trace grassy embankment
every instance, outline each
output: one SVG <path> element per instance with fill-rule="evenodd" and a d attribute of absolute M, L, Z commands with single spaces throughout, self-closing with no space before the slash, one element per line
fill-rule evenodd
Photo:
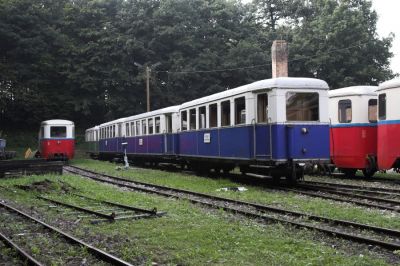
<path fill-rule="evenodd" d="M 25 185 L 48 179 L 54 183 L 44 193 L 51 197 L 73 202 L 73 197 L 63 193 L 62 185 L 68 184 L 71 191 L 100 199 L 104 199 L 145 208 L 157 207 L 161 211 L 169 212 L 166 216 L 160 218 L 130 221 L 124 220 L 113 223 L 101 223 L 94 226 L 85 219 L 69 228 L 75 235 L 112 252 L 134 263 L 188 264 L 192 265 L 215 264 L 240 265 L 386 265 L 385 261 L 374 254 L 369 255 L 369 250 L 353 250 L 351 243 L 339 240 L 334 242 L 342 248 L 335 249 L 325 242 L 324 238 L 311 231 L 288 228 L 278 224 L 263 225 L 251 220 L 234 216 L 222 211 L 211 211 L 181 200 L 168 199 L 153 195 L 125 191 L 72 175 L 56 176 L 49 175 L 0 180 L 0 185 L 8 189 L 0 189 L 1 198 L 9 199 L 24 207 L 47 205 L 34 197 L 42 193 L 32 190 L 25 191 L 17 188 L 16 185 Z M 187 176 L 160 172 L 159 177 L 163 182 L 175 180 L 173 184 L 182 183 L 193 189 L 202 190 L 210 190 L 223 185 L 229 185 L 229 181 L 202 179 L 202 183 L 212 183 L 201 186 L 200 181 L 188 182 L 198 178 Z M 44 215 L 47 222 L 54 223 L 58 220 L 68 218 L 54 208 L 49 208 Z M 97 170 L 107 170 L 111 172 L 112 165 L 100 162 L 80 161 L 79 165 L 97 167 Z M 148 179 L 159 171 L 146 171 L 131 172 L 138 178 Z M 252 194 L 252 187 L 248 194 Z"/>

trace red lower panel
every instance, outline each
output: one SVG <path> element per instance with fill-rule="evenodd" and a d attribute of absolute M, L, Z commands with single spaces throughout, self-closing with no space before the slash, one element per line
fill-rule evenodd
<path fill-rule="evenodd" d="M 60 139 L 56 140 L 51 140 L 45 139 L 47 140 L 41 140 L 40 143 L 40 152 L 42 157 L 46 159 L 52 159 L 62 157 L 66 157 L 71 160 L 74 156 L 75 143 L 73 139 L 64 140 Z"/>
<path fill-rule="evenodd" d="M 376 141 L 377 135 L 377 128 L 369 126 L 368 127 L 356 126 L 354 127 L 331 127 L 330 132 L 330 152 L 333 163 L 340 168 L 348 168 L 363 169 L 368 166 L 367 155 L 377 155 L 377 145 Z"/>
<path fill-rule="evenodd" d="M 397 159 L 400 158 L 400 124 L 378 124 L 378 165 L 379 169 L 389 169 L 393 167 Z"/>

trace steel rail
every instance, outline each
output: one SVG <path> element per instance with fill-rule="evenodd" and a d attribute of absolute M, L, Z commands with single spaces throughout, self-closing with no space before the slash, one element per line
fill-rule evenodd
<path fill-rule="evenodd" d="M 386 242 L 357 235 L 345 233 L 338 231 L 311 225 L 299 222 L 287 220 L 253 212 L 242 210 L 235 208 L 229 207 L 224 204 L 220 205 L 213 203 L 203 201 L 178 194 L 178 195 L 156 190 L 153 188 L 158 188 L 175 192 L 188 194 L 201 197 L 208 199 L 223 201 L 223 203 L 230 203 L 252 207 L 259 211 L 273 211 L 273 212 L 289 214 L 299 217 L 306 217 L 313 220 L 323 221 L 328 223 L 356 227 L 360 229 L 365 229 L 384 234 L 388 234 L 392 236 L 400 236 L 400 231 L 384 228 L 340 220 L 332 219 L 325 217 L 307 214 L 259 204 L 241 201 L 195 192 L 186 190 L 167 187 L 141 182 L 134 181 L 118 177 L 97 173 L 93 171 L 76 167 L 67 166 L 77 170 L 64 169 L 69 172 L 93 179 L 98 181 L 149 193 L 153 193 L 169 197 L 188 200 L 193 203 L 198 203 L 210 207 L 241 214 L 249 217 L 258 218 L 268 221 L 280 222 L 281 223 L 293 225 L 293 226 L 317 230 L 331 235 L 338 236 L 346 239 L 353 240 L 363 243 L 378 245 L 391 250 L 396 250 L 400 249 L 400 243 Z M 103 176 L 112 180 L 106 180 L 92 175 Z M 120 183 L 113 180 L 134 184 L 138 184 L 137 186 L 133 185 Z M 143 187 L 139 186 L 146 186 L 149 188 Z M 85 174 L 81 172 L 87 172 Z"/>
<path fill-rule="evenodd" d="M 71 208 L 84 212 L 92 214 L 106 219 L 113 220 L 114 220 L 115 216 L 111 214 L 110 215 L 106 214 L 83 207 L 56 200 L 41 196 L 36 196 L 40 199 L 42 199 L 53 203 Z"/>
<path fill-rule="evenodd" d="M 396 212 L 400 212 L 400 209 L 398 208 L 388 206 L 384 206 L 372 203 L 367 203 L 362 201 L 349 199 L 345 199 L 343 198 L 325 195 L 322 195 L 315 192 L 310 192 L 287 188 L 280 188 L 281 190 L 290 191 L 296 193 L 305 195 L 315 197 L 326 199 L 343 202 L 350 203 L 361 206 L 377 208 L 378 209 L 391 211 Z"/>
<path fill-rule="evenodd" d="M 0 239 L 4 244 L 13 249 L 18 253 L 23 260 L 26 260 L 27 264 L 30 265 L 40 266 L 44 266 L 45 265 L 41 263 L 35 259 L 29 254 L 26 252 L 10 239 L 0 232 Z"/>
<path fill-rule="evenodd" d="M 123 204 L 119 203 L 112 202 L 105 200 L 100 200 L 83 195 L 79 194 L 73 194 L 76 196 L 85 198 L 91 200 L 104 203 L 110 205 L 127 209 L 140 212 L 147 213 L 153 215 L 158 215 L 165 212 L 157 212 L 157 209 L 155 208 L 151 210 L 140 208 Z"/>
<path fill-rule="evenodd" d="M 57 228 L 45 223 L 42 221 L 32 216 L 5 203 L 0 200 L 0 206 L 4 208 L 12 211 L 26 218 L 35 222 L 36 223 L 41 225 L 49 230 L 57 233 L 63 237 L 68 241 L 74 244 L 77 244 L 84 247 L 92 254 L 102 260 L 114 265 L 125 266 L 133 266 L 129 263 L 104 251 L 93 246 Z"/>
<path fill-rule="evenodd" d="M 315 191 L 325 191 L 329 193 L 334 194 L 351 197 L 355 198 L 364 199 L 381 202 L 392 204 L 400 206 L 400 201 L 383 198 L 363 195 L 346 192 L 342 192 L 337 189 L 333 188 L 329 188 L 325 186 L 305 185 L 298 185 L 299 188 L 307 189 Z"/>
<path fill-rule="evenodd" d="M 378 192 L 383 192 L 400 195 L 400 189 L 385 188 L 379 187 L 358 186 L 356 185 L 345 184 L 331 183 L 327 182 L 307 181 L 303 181 L 302 183 L 306 184 L 317 185 L 326 186 L 339 187 L 343 188 L 356 189 L 368 191 L 373 192 L 377 191 Z"/>

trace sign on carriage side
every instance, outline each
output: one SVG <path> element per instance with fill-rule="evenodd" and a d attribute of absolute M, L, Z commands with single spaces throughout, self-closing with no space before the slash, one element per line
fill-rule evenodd
<path fill-rule="evenodd" d="M 211 138 L 210 133 L 204 133 L 204 139 L 203 137 L 204 143 L 210 143 L 211 142 Z"/>

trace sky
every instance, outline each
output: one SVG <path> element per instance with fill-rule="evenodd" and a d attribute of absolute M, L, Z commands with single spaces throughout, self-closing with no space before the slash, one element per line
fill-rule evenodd
<path fill-rule="evenodd" d="M 400 73 L 400 21 L 399 16 L 400 4 L 400 0 L 372 0 L 373 4 L 373 9 L 375 9 L 378 15 L 377 31 L 380 37 L 387 37 L 391 31 L 396 35 L 393 42 L 391 51 L 394 55 L 391 61 L 391 67 L 394 73 Z"/>

